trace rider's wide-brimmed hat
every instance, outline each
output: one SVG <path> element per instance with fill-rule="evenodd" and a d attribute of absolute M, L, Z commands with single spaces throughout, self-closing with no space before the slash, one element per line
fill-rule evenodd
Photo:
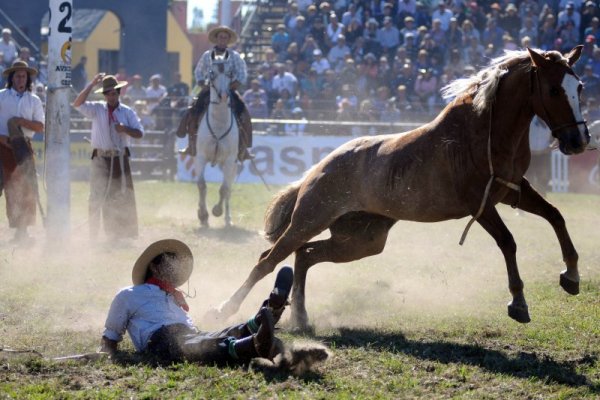
<path fill-rule="evenodd" d="M 22 70 L 24 70 L 28 72 L 31 76 L 35 76 L 38 72 L 37 69 L 29 67 L 27 63 L 27 62 L 19 60 L 18 61 L 14 61 L 11 66 L 3 71 L 3 76 L 7 78 L 9 74 L 15 71 Z"/>
<path fill-rule="evenodd" d="M 229 34 L 230 38 L 227 44 L 227 45 L 231 45 L 238 41 L 238 37 L 237 33 L 228 27 L 226 26 L 219 26 L 214 28 L 210 31 L 208 35 L 208 39 L 211 43 L 216 44 L 217 44 L 217 35 L 222 32 L 225 32 Z"/>
<path fill-rule="evenodd" d="M 193 270 L 193 256 L 189 247 L 184 243 L 175 239 L 164 239 L 153 243 L 144 250 L 137 260 L 132 271 L 132 281 L 135 286 L 145 282 L 149 265 L 154 258 L 164 253 L 174 253 L 176 261 L 169 264 L 177 270 L 173 271 L 171 279 L 169 279 L 169 283 L 175 287 L 180 286 L 188 280 Z"/>
<path fill-rule="evenodd" d="M 115 76 L 111 75 L 105 75 L 102 81 L 102 87 L 99 89 L 95 90 L 95 93 L 103 93 L 114 89 L 118 89 L 123 87 L 127 85 L 129 83 L 126 81 L 118 81 Z"/>

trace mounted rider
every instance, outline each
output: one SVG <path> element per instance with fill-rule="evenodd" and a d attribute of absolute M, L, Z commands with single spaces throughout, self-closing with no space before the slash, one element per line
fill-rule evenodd
<path fill-rule="evenodd" d="M 201 57 L 197 64 L 194 72 L 197 83 L 202 89 L 194 103 L 185 113 L 176 133 L 178 137 L 184 137 L 187 133 L 189 137 L 188 147 L 181 152 L 195 157 L 196 151 L 196 137 L 201 119 L 208 107 L 210 99 L 210 88 L 208 79 L 211 69 L 217 58 L 222 58 L 227 65 L 227 69 L 232 71 L 233 77 L 230 89 L 231 106 L 239 127 L 239 133 L 238 160 L 242 161 L 255 158 L 248 152 L 248 148 L 252 146 L 252 127 L 250 114 L 237 89 L 247 81 L 247 65 L 238 52 L 227 47 L 237 42 L 238 36 L 233 30 L 225 26 L 220 26 L 209 31 L 208 40 L 215 45 L 213 49 L 206 51 Z"/>

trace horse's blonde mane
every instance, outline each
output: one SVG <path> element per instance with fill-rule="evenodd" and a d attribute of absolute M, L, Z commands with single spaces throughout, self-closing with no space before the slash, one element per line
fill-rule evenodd
<path fill-rule="evenodd" d="M 492 59 L 487 67 L 474 75 L 452 81 L 441 89 L 443 99 L 450 99 L 467 95 L 473 97 L 473 105 L 477 113 L 481 114 L 493 103 L 500 80 L 512 67 L 527 69 L 531 67 L 530 57 L 528 51 L 524 50 L 506 50 L 502 56 Z M 550 52 L 537 51 L 553 61 L 566 63 L 568 61 L 559 53 L 554 51 Z"/>

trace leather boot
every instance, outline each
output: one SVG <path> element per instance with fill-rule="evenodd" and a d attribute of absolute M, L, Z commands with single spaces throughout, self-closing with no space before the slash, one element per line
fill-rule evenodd
<path fill-rule="evenodd" d="M 182 116 L 181 120 L 176 131 L 176 136 L 180 138 L 183 138 L 188 132 L 188 127 L 190 123 L 190 120 L 192 112 L 192 108 L 188 107 L 184 112 Z"/>
<path fill-rule="evenodd" d="M 261 317 L 261 310 L 266 307 L 271 311 L 275 325 L 279 321 L 285 309 L 285 306 L 289 304 L 288 299 L 293 283 L 293 269 L 289 266 L 284 266 L 279 271 L 276 278 L 274 287 L 268 298 L 264 300 L 259 311 L 253 320 L 248 321 L 249 329 L 260 326 L 262 322 Z"/>
<path fill-rule="evenodd" d="M 262 322 L 256 334 L 241 339 L 237 339 L 233 345 L 234 350 L 238 360 L 245 362 L 249 362 L 251 359 L 256 357 L 269 358 L 274 339 L 274 326 L 273 317 L 270 311 L 266 308 L 262 308 L 259 313 Z"/>

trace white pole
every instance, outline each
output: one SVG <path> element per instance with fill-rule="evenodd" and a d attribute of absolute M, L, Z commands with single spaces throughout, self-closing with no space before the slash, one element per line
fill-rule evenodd
<path fill-rule="evenodd" d="M 231 1 L 229 0 L 221 0 L 221 8 L 220 23 L 221 25 L 230 26 L 231 22 Z"/>
<path fill-rule="evenodd" d="M 47 206 L 47 237 L 53 240 L 60 240 L 68 235 L 70 228 L 70 109 L 69 97 L 71 82 L 71 39 L 72 25 L 71 20 L 73 13 L 72 0 L 49 0 L 49 9 L 50 13 L 48 43 L 48 90 L 46 112 L 46 164 Z"/>

